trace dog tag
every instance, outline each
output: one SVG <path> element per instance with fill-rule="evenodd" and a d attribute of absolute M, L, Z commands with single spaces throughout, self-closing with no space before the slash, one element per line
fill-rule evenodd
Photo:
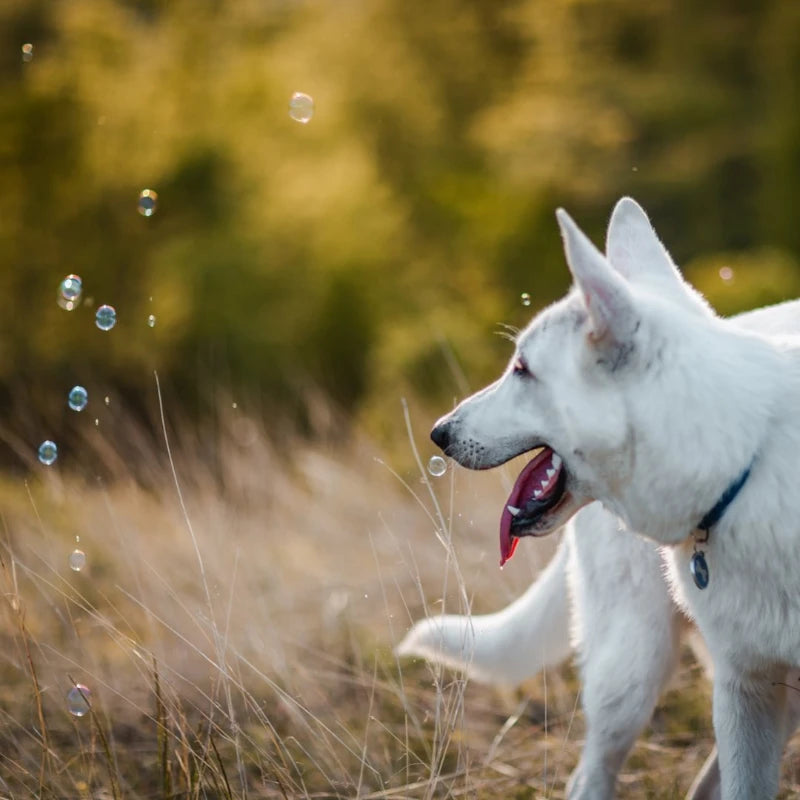
<path fill-rule="evenodd" d="M 703 551 L 696 551 L 693 555 L 690 561 L 690 570 L 695 583 L 699 590 L 703 590 L 708 586 L 709 580 L 709 569 Z"/>

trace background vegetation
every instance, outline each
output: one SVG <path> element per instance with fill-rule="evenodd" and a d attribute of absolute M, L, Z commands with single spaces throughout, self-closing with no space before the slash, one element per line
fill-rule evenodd
<path fill-rule="evenodd" d="M 800 295 L 800 5 L 780 0 L 605 0 L 446 0 L 421 6 L 401 0 L 5 0 L 0 6 L 0 272 L 0 408 L 3 619 L 0 637 L 0 791 L 13 796 L 386 796 L 558 795 L 581 742 L 575 678 L 568 669 L 510 699 L 391 657 L 390 646 L 429 607 L 494 609 L 520 591 L 549 553 L 532 547 L 497 579 L 494 516 L 508 478 L 451 474 L 429 487 L 414 461 L 399 401 L 422 432 L 452 401 L 494 374 L 509 352 L 498 326 L 519 324 L 566 289 L 567 275 L 552 210 L 565 205 L 599 242 L 614 200 L 630 193 L 644 204 L 679 264 L 723 314 Z M 710 746 L 706 687 L 687 671 L 632 760 L 622 789 L 631 797 L 679 797 Z M 91 686 L 96 713 L 77 721 L 65 714 L 64 693 L 77 680 Z M 71 312 L 56 304 L 57 285 L 70 272 L 83 276 L 84 302 Z M 316 113 L 306 126 L 290 119 L 287 105 L 295 90 L 313 95 Z M 65 408 L 66 392 L 77 382 L 89 388 L 90 407 L 79 416 Z M 59 442 L 60 460 L 49 470 L 36 463 L 36 447 L 46 437 Z M 137 195 L 146 187 L 158 192 L 159 207 L 150 219 L 136 213 Z M 93 324 L 100 303 L 115 305 L 119 322 L 105 334 Z M 66 556 L 80 543 L 90 566 L 72 574 Z M 787 792 L 796 791 L 797 767 L 792 755 L 786 765 Z"/>
<path fill-rule="evenodd" d="M 614 199 L 627 192 L 643 201 L 675 256 L 724 312 L 799 294 L 800 207 L 800 7 L 779 0 L 652 3 L 520 0 L 500 3 L 447 0 L 420 9 L 397 0 L 346 3 L 195 0 L 7 0 L 0 10 L 0 204 L 0 289 L 9 306 L 0 326 L 2 403 L 54 417 L 62 388 L 80 373 L 138 404 L 153 367 L 181 398 L 181 414 L 194 415 L 215 406 L 221 388 L 262 413 L 281 412 L 310 425 L 309 386 L 319 391 L 385 441 L 395 435 L 398 396 L 410 393 L 438 409 L 463 389 L 452 373 L 457 364 L 477 385 L 495 370 L 508 347 L 491 334 L 499 323 L 522 324 L 532 310 L 562 294 L 567 281 L 552 209 L 563 204 L 599 239 Z M 88 299 L 117 306 L 119 327 L 107 336 L 93 329 L 91 302 L 67 314 L 53 300 L 60 278 L 75 271 L 84 278 Z M 317 113 L 305 127 L 288 118 L 287 103 L 294 90 L 313 95 Z M 159 210 L 148 220 L 135 213 L 138 192 L 149 187 L 159 192 Z M 735 280 L 726 286 L 717 269 L 735 261 Z M 22 43 L 33 43 L 33 59 L 21 58 Z M 521 307 L 521 292 L 532 294 L 532 309 Z"/>

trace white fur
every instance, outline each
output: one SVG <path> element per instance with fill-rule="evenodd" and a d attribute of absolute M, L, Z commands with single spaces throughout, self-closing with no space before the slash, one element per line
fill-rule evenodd
<path fill-rule="evenodd" d="M 775 797 L 781 749 L 797 720 L 798 692 L 781 685 L 798 679 L 793 669 L 800 666 L 800 556 L 800 495 L 794 487 L 795 465 L 800 446 L 800 340 L 778 333 L 799 328 L 797 303 L 758 313 L 739 323 L 718 319 L 680 276 L 638 205 L 626 198 L 617 205 L 611 223 L 606 257 L 599 253 L 563 210 L 557 213 L 575 286 L 568 296 L 540 314 L 520 336 L 512 365 L 496 383 L 465 401 L 436 425 L 437 441 L 447 441 L 446 451 L 466 466 L 486 469 L 545 442 L 564 459 L 568 476 L 566 498 L 527 531 L 538 536 L 553 531 L 594 499 L 633 530 L 664 546 L 674 597 L 698 623 L 714 662 L 714 719 L 724 800 Z M 569 797 L 607 797 L 631 741 L 648 717 L 675 653 L 674 609 L 649 596 L 645 553 L 655 551 L 626 532 L 610 531 L 605 514 L 594 506 L 582 512 L 564 546 L 571 548 L 577 610 L 609 609 L 579 631 L 587 695 L 584 700 L 590 733 Z M 621 738 L 612 729 L 601 733 L 595 754 L 591 731 L 609 720 L 613 689 L 600 692 L 600 707 L 591 711 L 591 683 L 614 682 L 621 660 L 636 651 L 630 671 L 645 678 L 644 719 L 629 722 Z M 689 572 L 694 527 L 736 477 L 752 462 L 751 476 L 704 544 L 712 581 L 703 592 L 694 585 Z M 712 761 L 697 790 L 713 796 L 717 770 Z M 655 666 L 644 662 L 654 629 L 669 639 L 657 644 Z M 628 577 L 605 581 L 605 554 Z M 619 541 L 627 553 L 643 547 L 636 559 L 617 559 Z M 609 625 L 605 635 L 594 630 L 598 619 Z M 513 365 L 521 358 L 530 374 L 521 374 Z M 597 646 L 612 654 L 605 664 Z"/>
<path fill-rule="evenodd" d="M 632 745 L 648 721 L 676 661 L 680 632 L 687 624 L 669 596 L 659 549 L 647 540 L 619 535 L 620 522 L 595 502 L 578 512 L 565 526 L 562 542 L 546 569 L 522 596 L 498 613 L 472 616 L 447 615 L 425 619 L 415 624 L 397 648 L 398 654 L 420 656 L 452 667 L 465 669 L 471 678 L 485 683 L 515 685 L 544 668 L 555 666 L 576 650 L 583 684 L 581 696 L 587 731 L 581 759 L 569 782 L 569 800 L 612 800 L 618 773 Z M 688 796 L 696 800 L 715 798 L 715 760 L 713 755 L 709 767 L 713 778 Z"/>
<path fill-rule="evenodd" d="M 567 564 L 570 550 L 563 543 L 548 566 L 525 593 L 500 612 L 476 616 L 444 615 L 428 618 L 416 624 L 396 648 L 398 655 L 416 655 L 455 668 L 466 668 L 473 679 L 484 683 L 514 686 L 541 669 L 555 666 L 564 661 L 572 652 L 569 634 L 570 614 L 567 590 Z"/>

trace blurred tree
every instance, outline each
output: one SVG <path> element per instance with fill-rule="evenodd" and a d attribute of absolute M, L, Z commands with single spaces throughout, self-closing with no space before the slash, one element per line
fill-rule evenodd
<path fill-rule="evenodd" d="M 446 1 L 419 9 L 399 0 L 348 3 L 172 0 L 73 0 L 69 3 L 7 0 L 0 10 L 0 289 L 13 311 L 0 318 L 0 408 L 32 442 L 44 426 L 62 428 L 63 393 L 76 381 L 93 382 L 146 411 L 154 368 L 180 401 L 180 413 L 203 415 L 212 409 L 223 386 L 279 417 L 307 423 L 310 383 L 379 432 L 396 428 L 398 398 L 409 393 L 439 407 L 493 374 L 509 348 L 494 332 L 500 323 L 523 325 L 532 310 L 562 294 L 568 282 L 552 208 L 566 204 L 599 242 L 613 201 L 626 192 L 642 200 L 679 263 L 697 256 L 703 289 L 727 311 L 796 293 L 800 238 L 794 217 L 800 172 L 800 114 L 796 102 L 800 65 L 800 12 L 794 3 L 715 0 L 709 3 L 566 0 Z M 54 302 L 60 279 L 75 271 L 84 278 L 85 301 L 69 313 Z M 287 103 L 294 90 L 312 94 L 317 110 L 307 126 L 289 119 Z M 117 306 L 119 324 L 106 334 L 93 327 L 94 308 L 105 301 Z M 150 219 L 136 214 L 137 195 L 144 187 L 158 191 L 159 209 Z M 738 259 L 736 293 L 719 276 L 717 253 Z M 533 295 L 531 309 L 519 303 L 522 291 Z M 23 59 L 22 44 L 33 43 L 32 59 Z"/>

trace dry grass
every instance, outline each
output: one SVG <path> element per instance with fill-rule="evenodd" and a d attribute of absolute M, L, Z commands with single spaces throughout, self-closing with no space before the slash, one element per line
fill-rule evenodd
<path fill-rule="evenodd" d="M 132 480 L 99 431 L 87 446 L 104 453 L 116 478 L 101 481 L 64 477 L 66 465 L 40 469 L 29 482 L 7 478 L 2 483 L 0 710 L 0 794 L 4 797 L 395 797 L 558 798 L 579 752 L 582 732 L 576 681 L 572 668 L 537 676 L 518 692 L 503 695 L 422 663 L 398 663 L 391 651 L 412 621 L 429 612 L 496 609 L 520 593 L 548 557 L 555 542 L 530 544 L 503 574 L 496 569 L 496 511 L 504 496 L 504 476 L 452 470 L 435 481 L 418 469 L 397 476 L 364 441 L 334 448 L 297 444 L 289 459 L 276 453 L 260 426 L 232 409 L 215 435 L 215 475 L 193 454 L 205 443 L 183 436 L 172 468 L 165 445 L 150 455 L 151 490 Z M 624 771 L 620 797 L 679 798 L 710 747 L 707 687 L 689 664 Z M 65 695 L 76 682 L 91 690 L 91 712 L 81 719 L 67 714 Z M 82 572 L 71 572 L 67 561 L 78 536 L 89 562 Z M 798 772 L 796 749 L 787 766 L 787 786 L 795 786 Z"/>

